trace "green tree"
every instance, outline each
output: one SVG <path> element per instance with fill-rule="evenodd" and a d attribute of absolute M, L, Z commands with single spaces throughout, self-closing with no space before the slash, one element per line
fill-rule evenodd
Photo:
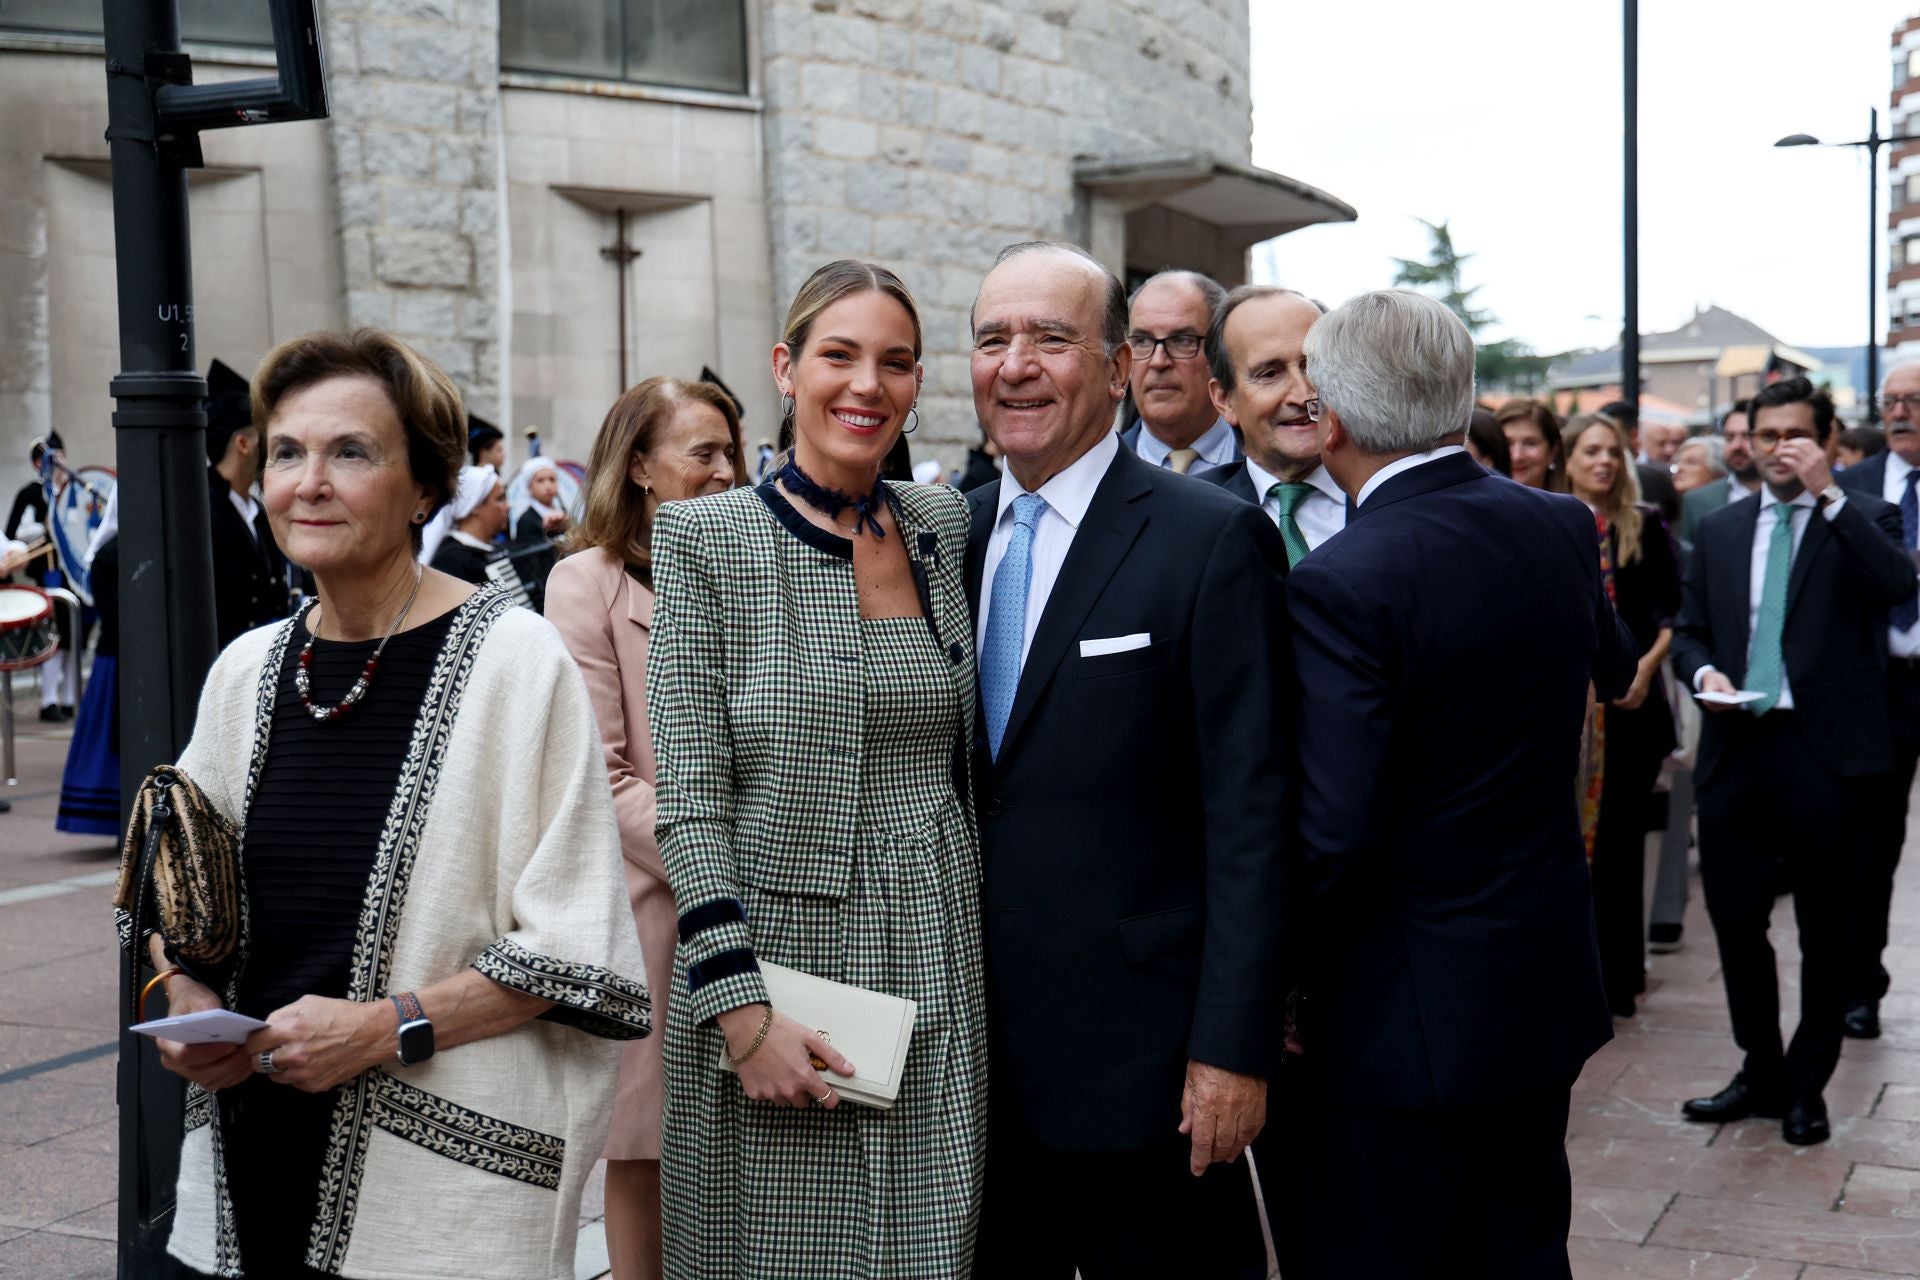
<path fill-rule="evenodd" d="M 1458 251 L 1446 219 L 1437 224 L 1420 218 L 1430 240 L 1427 260 L 1397 259 L 1393 284 L 1427 291 L 1445 304 L 1474 336 L 1498 321 L 1489 310 L 1472 305 L 1480 286 L 1467 287 L 1463 278 L 1463 266 L 1475 255 Z M 1544 379 L 1546 369 L 1555 357 L 1537 354 L 1526 343 L 1514 338 L 1476 344 L 1476 381 L 1480 386 L 1535 390 Z"/>

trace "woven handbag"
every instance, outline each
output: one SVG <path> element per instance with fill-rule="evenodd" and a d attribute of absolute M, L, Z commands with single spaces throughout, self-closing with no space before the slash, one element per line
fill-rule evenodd
<path fill-rule="evenodd" d="M 171 953 L 196 970 L 212 970 L 231 958 L 238 944 L 241 924 L 238 864 L 239 833 L 212 805 L 201 789 L 182 771 L 171 765 L 155 768 L 141 784 L 125 839 L 114 905 L 131 916 L 133 948 L 138 962 L 144 936 L 156 928 L 164 935 Z M 144 920 L 149 902 L 154 918 Z"/>

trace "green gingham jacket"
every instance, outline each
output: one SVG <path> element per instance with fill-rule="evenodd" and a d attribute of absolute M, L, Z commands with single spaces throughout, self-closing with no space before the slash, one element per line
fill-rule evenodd
<path fill-rule="evenodd" d="M 750 488 L 659 508 L 652 539 L 656 601 L 647 678 L 658 787 L 657 835 L 680 915 L 676 968 L 685 973 L 685 992 L 675 992 L 693 1025 L 704 1025 L 728 1009 L 768 1000 L 742 904 L 741 885 L 829 901 L 845 899 L 851 874 L 865 719 L 860 680 L 848 680 L 848 665 L 861 662 L 857 590 L 846 563 L 787 531 L 766 498 Z M 929 626 L 947 657 L 969 733 L 974 722 L 972 626 L 963 583 L 968 514 L 964 499 L 950 487 L 888 483 L 888 496 L 915 574 Z M 832 978 L 840 962 L 835 934 L 829 929 L 816 937 L 782 936 L 769 959 Z M 956 792 L 968 797 L 969 746 L 964 734 L 953 744 Z"/>

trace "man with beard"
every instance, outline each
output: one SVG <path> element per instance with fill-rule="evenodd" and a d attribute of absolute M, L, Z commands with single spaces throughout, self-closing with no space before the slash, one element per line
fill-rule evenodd
<path fill-rule="evenodd" d="M 1122 435 L 1122 442 L 1152 466 L 1195 475 L 1238 462 L 1241 456 L 1232 428 L 1219 415 L 1209 393 L 1209 370 L 1202 350 L 1212 317 L 1226 293 L 1213 279 L 1192 271 L 1166 271 L 1147 279 L 1130 300 L 1127 341 L 1131 354 L 1130 391 L 1141 420 Z"/>
<path fill-rule="evenodd" d="M 1742 399 L 1734 403 L 1723 420 L 1721 431 L 1725 444 L 1725 463 L 1728 474 L 1725 483 L 1707 484 L 1685 495 L 1679 533 L 1682 540 L 1692 544 L 1699 522 L 1708 514 L 1734 501 L 1758 491 L 1761 482 L 1758 467 L 1749 444 L 1750 400 Z"/>
<path fill-rule="evenodd" d="M 1306 375 L 1303 352 L 1306 335 L 1325 308 L 1296 291 L 1273 286 L 1243 286 L 1226 295 L 1208 331 L 1207 353 L 1212 375 L 1210 386 L 1214 405 L 1240 435 L 1246 456 L 1243 464 L 1218 468 L 1201 477 L 1262 508 L 1278 527 L 1287 551 L 1289 568 L 1346 526 L 1349 502 L 1321 462 L 1317 434 L 1319 401 Z"/>

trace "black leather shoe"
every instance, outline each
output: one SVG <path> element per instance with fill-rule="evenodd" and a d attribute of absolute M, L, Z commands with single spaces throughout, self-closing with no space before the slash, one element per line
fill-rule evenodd
<path fill-rule="evenodd" d="M 39 716 L 40 722 L 59 723 L 63 718 L 59 705 L 49 704 L 40 709 Z"/>
<path fill-rule="evenodd" d="M 1810 1101 L 1792 1103 L 1784 1118 L 1782 1136 L 1787 1143 L 1799 1146 L 1813 1145 L 1827 1141 L 1830 1136 L 1830 1127 L 1826 1108 L 1822 1099 L 1816 1098 Z"/>
<path fill-rule="evenodd" d="M 1683 1103 L 1683 1116 L 1690 1121 L 1717 1123 L 1738 1121 L 1754 1116 L 1772 1119 L 1780 1119 L 1787 1109 L 1783 1091 L 1767 1091 L 1755 1089 L 1743 1074 L 1736 1075 L 1726 1088 L 1710 1097 L 1692 1099 Z"/>
<path fill-rule="evenodd" d="M 1844 1032 L 1847 1037 L 1861 1039 L 1878 1039 L 1881 1035 L 1881 1026 L 1876 1002 L 1865 1002 L 1849 1008 L 1844 1018 Z"/>

